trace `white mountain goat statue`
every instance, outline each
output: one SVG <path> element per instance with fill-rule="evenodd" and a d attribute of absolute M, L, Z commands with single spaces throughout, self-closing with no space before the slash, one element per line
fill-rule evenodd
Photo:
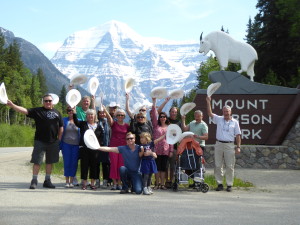
<path fill-rule="evenodd" d="M 221 70 L 223 70 L 228 66 L 228 62 L 236 63 L 240 63 L 241 67 L 241 70 L 237 71 L 239 73 L 246 72 L 253 82 L 254 72 L 254 63 L 258 58 L 256 50 L 250 45 L 246 43 L 240 42 L 235 40 L 226 33 L 219 31 L 215 31 L 210 33 L 202 39 L 203 31 L 200 36 L 200 46 L 199 53 L 205 52 L 204 53 L 205 56 L 211 49 L 215 54 L 217 59 L 220 66 Z"/>

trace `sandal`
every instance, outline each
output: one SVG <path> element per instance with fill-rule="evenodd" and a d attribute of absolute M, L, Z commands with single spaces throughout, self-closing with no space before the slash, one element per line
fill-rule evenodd
<path fill-rule="evenodd" d="M 161 188 L 162 190 L 166 190 L 168 189 L 164 186 L 166 185 L 161 185 L 160 189 Z"/>
<path fill-rule="evenodd" d="M 98 188 L 96 186 L 92 185 L 90 187 L 91 190 L 96 190 Z"/>
<path fill-rule="evenodd" d="M 152 188 L 155 190 L 159 189 L 161 187 L 158 185 L 156 185 Z"/>
<path fill-rule="evenodd" d="M 82 190 L 86 190 L 87 188 L 84 184 L 82 187 Z"/>

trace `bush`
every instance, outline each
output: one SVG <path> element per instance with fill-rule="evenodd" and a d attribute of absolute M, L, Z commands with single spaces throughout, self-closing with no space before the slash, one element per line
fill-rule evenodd
<path fill-rule="evenodd" d="M 4 124 L 0 124 L 0 147 L 28 147 L 33 146 L 34 137 L 35 129 L 29 126 L 14 125 Z"/>

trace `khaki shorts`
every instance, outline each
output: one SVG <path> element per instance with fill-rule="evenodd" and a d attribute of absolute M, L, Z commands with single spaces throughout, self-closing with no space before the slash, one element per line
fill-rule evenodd
<path fill-rule="evenodd" d="M 30 162 L 36 164 L 41 165 L 43 162 L 44 155 L 46 154 L 46 164 L 50 164 L 57 163 L 59 160 L 59 142 L 58 140 L 52 143 L 48 143 L 35 140 L 34 143 L 34 148 L 32 153 L 32 157 Z"/>

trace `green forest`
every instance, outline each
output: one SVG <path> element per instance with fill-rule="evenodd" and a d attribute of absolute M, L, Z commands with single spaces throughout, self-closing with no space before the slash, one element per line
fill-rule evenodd
<path fill-rule="evenodd" d="M 255 64 L 255 75 L 254 80 L 257 82 L 295 88 L 300 84 L 300 1 L 298 0 L 258 0 L 256 7 L 259 13 L 253 18 L 249 18 L 249 21 L 245 21 L 245 27 L 246 35 L 244 40 L 256 49 L 258 56 L 258 60 Z M 0 35 L 0 83 L 5 82 L 8 97 L 16 104 L 28 108 L 41 106 L 41 98 L 47 91 L 47 84 L 42 69 L 38 70 L 37 74 L 32 74 L 29 69 L 24 67 L 21 57 L 19 46 L 16 42 L 5 48 L 5 42 L 4 37 Z M 186 102 L 192 101 L 196 92 L 196 88 L 207 88 L 210 83 L 208 79 L 208 73 L 215 70 L 220 70 L 218 63 L 215 58 L 211 56 L 204 62 L 200 66 L 198 71 L 198 86 L 183 98 L 181 102 L 174 101 L 172 105 L 179 106 Z M 33 121 L 27 118 L 23 115 L 15 112 L 5 105 L 0 105 L 0 129 L 16 129 L 15 127 L 9 126 L 1 127 L 5 125 L 13 125 L 30 127 L 34 127 Z M 61 102 L 55 107 L 60 110 L 65 107 L 65 100 L 66 90 L 63 86 L 60 96 Z M 239 70 L 239 65 L 235 64 L 230 64 L 227 70 L 231 71 L 235 71 Z M 1 141 L 0 146 L 8 146 L 13 145 L 7 143 L 2 145 Z M 230 34 L 230 25 L 225 31 Z M 192 117 L 191 113 L 187 118 L 189 121 Z M 222 24 L 220 29 L 225 32 Z M 29 132 L 34 132 L 34 128 Z M 13 139 L 11 143 L 16 143 Z"/>

